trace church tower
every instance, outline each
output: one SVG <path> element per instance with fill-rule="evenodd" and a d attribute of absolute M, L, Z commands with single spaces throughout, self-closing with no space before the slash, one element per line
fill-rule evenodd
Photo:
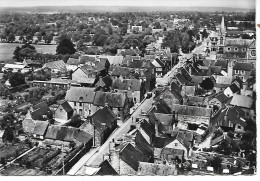
<path fill-rule="evenodd" d="M 219 28 L 218 37 L 219 37 L 218 42 L 218 49 L 219 53 L 223 54 L 224 52 L 224 46 L 225 40 L 226 30 L 224 21 L 224 17 L 223 15 L 222 20 Z"/>

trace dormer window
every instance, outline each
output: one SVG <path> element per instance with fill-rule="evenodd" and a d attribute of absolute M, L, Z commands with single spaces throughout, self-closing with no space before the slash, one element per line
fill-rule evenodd
<path fill-rule="evenodd" d="M 232 49 L 228 47 L 227 50 L 230 51 Z"/>
<path fill-rule="evenodd" d="M 83 101 L 83 97 L 79 97 L 79 100 L 80 102 Z"/>
<path fill-rule="evenodd" d="M 235 51 L 238 51 L 238 48 L 234 48 Z"/>

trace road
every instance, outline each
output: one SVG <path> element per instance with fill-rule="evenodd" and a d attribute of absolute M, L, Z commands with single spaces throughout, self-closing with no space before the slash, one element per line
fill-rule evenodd
<path fill-rule="evenodd" d="M 141 103 L 134 111 L 128 120 L 121 125 L 117 130 L 112 133 L 108 139 L 96 152 L 91 154 L 91 156 L 83 157 L 77 164 L 77 168 L 73 170 L 69 171 L 70 175 L 84 175 L 84 165 L 93 166 L 97 166 L 103 162 L 103 155 L 108 154 L 109 152 L 109 145 L 112 140 L 116 140 L 123 137 L 122 136 L 123 134 L 127 134 L 129 130 L 133 120 L 135 120 L 140 115 L 141 111 L 142 111 L 146 112 L 152 108 L 152 106 L 154 94 L 153 95 L 150 99 L 144 99 Z M 171 78 L 173 77 L 176 72 L 176 70 L 180 67 L 184 65 L 184 62 L 180 62 L 173 67 L 170 71 L 161 78 L 157 78 L 157 83 L 163 83 L 165 82 L 170 83 Z M 203 44 L 194 49 L 194 51 L 203 51 Z M 190 56 L 193 54 L 192 52 L 188 54 L 183 54 L 183 56 Z"/>

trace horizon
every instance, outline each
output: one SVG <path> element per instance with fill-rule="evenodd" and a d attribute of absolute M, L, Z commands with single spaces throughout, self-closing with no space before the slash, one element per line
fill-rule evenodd
<path fill-rule="evenodd" d="M 196 7 L 208 7 L 225 8 L 254 9 L 256 8 L 254 0 L 217 0 L 219 1 L 213 0 L 195 0 L 197 1 L 191 0 L 160 0 L 160 2 L 153 0 L 152 1 L 146 0 L 138 1 L 140 0 L 88 0 L 87 2 L 83 0 L 74 0 L 73 2 L 69 0 L 58 0 L 54 1 L 50 0 L 41 1 L 33 0 L 0 0 L 0 8 L 17 8 L 40 7 L 60 7 L 91 6 L 96 6 L 111 7 L 109 6 L 116 7 L 172 7 L 179 7 L 183 8 Z"/>

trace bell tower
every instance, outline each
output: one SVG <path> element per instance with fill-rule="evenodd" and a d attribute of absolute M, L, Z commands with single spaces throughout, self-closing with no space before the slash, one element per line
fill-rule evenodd
<path fill-rule="evenodd" d="M 219 28 L 218 37 L 219 35 L 218 44 L 218 52 L 222 54 L 224 53 L 224 47 L 225 39 L 226 31 L 224 19 L 224 15 L 222 18 L 222 20 Z"/>

